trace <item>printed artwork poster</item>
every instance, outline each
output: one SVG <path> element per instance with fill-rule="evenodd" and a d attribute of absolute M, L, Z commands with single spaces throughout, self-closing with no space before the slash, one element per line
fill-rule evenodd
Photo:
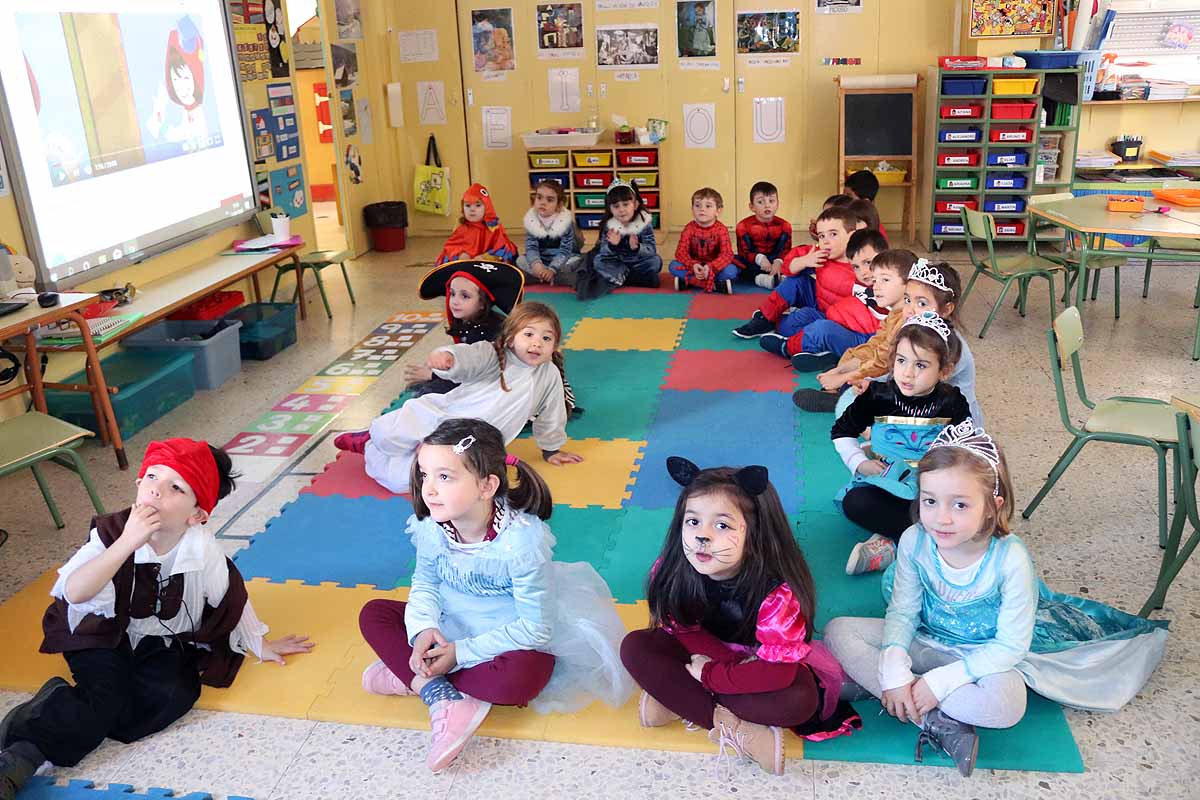
<path fill-rule="evenodd" d="M 361 14 L 360 0 L 335 0 L 335 9 L 337 29 L 337 35 L 339 39 L 359 40 L 363 39 L 363 32 Z"/>
<path fill-rule="evenodd" d="M 800 12 L 793 11 L 755 11 L 738 13 L 736 27 L 738 54 L 762 54 L 797 53 L 799 48 L 800 34 Z"/>
<path fill-rule="evenodd" d="M 274 170 L 270 172 L 271 195 L 273 205 L 281 209 L 291 218 L 299 217 L 307 213 L 307 204 L 302 163 Z"/>
<path fill-rule="evenodd" d="M 266 31 L 263 25 L 259 24 L 234 24 L 239 77 L 242 82 L 265 80 L 272 78 Z"/>
<path fill-rule="evenodd" d="M 583 44 L 583 12 L 582 3 L 557 3 L 555 4 L 537 4 L 536 12 L 538 58 L 573 57 L 580 57 Z"/>
<path fill-rule="evenodd" d="M 659 64 L 659 30 L 656 24 L 637 24 L 609 25 L 597 26 L 597 66 L 602 69 L 617 70 L 635 68 L 657 68 Z"/>
<path fill-rule="evenodd" d="M 361 154 L 358 147 L 353 144 L 348 144 L 345 150 L 344 161 L 351 184 L 361 184 L 363 175 Z"/>
<path fill-rule="evenodd" d="M 333 44 L 330 46 L 335 84 L 339 89 L 352 87 L 357 83 L 358 71 L 357 44 Z"/>
<path fill-rule="evenodd" d="M 339 94 L 340 100 L 339 104 L 343 127 L 343 134 L 348 137 L 356 135 L 358 130 L 355 103 L 352 90 L 341 90 Z"/>
<path fill-rule="evenodd" d="M 695 2 L 691 0 L 679 0 L 676 5 L 677 43 L 677 55 L 681 58 L 711 58 L 717 56 L 716 33 L 716 0 L 707 0 L 703 2 Z"/>
<path fill-rule="evenodd" d="M 816 12 L 819 14 L 839 14 L 862 13 L 863 9 L 863 0 L 816 0 Z"/>
<path fill-rule="evenodd" d="M 969 0 L 969 38 L 980 38 L 1014 36 L 1050 36 L 1054 34 L 1056 6 L 1055 0 Z"/>
<path fill-rule="evenodd" d="M 254 141 L 254 153 L 255 159 L 264 159 L 270 157 L 274 149 L 272 116 L 268 108 L 251 110 L 251 124 Z"/>
<path fill-rule="evenodd" d="M 271 76 L 277 78 L 290 76 L 288 40 L 287 28 L 282 8 L 283 0 L 263 0 L 263 23 L 265 27 Z"/>
<path fill-rule="evenodd" d="M 515 43 L 512 7 L 507 8 L 479 9 L 471 11 L 471 30 L 475 72 L 485 72 L 510 71 L 515 69 Z"/>

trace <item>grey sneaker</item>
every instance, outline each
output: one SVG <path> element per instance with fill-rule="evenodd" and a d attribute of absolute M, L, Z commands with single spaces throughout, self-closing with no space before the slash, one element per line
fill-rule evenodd
<path fill-rule="evenodd" d="M 922 744 L 930 744 L 942 751 L 952 759 L 963 777 L 969 777 L 972 773 L 977 759 L 979 743 L 977 734 L 974 726 L 960 722 L 948 716 L 938 708 L 926 714 L 917 742 L 915 758 L 917 762 L 922 762 Z"/>
<path fill-rule="evenodd" d="M 896 553 L 896 546 L 892 541 L 879 534 L 874 534 L 867 540 L 855 545 L 850 554 L 845 569 L 846 575 L 855 575 L 884 570 L 895 561 Z"/>
<path fill-rule="evenodd" d="M 765 273 L 761 273 L 755 276 L 754 281 L 755 285 L 769 291 L 774 289 L 779 284 L 778 276 L 769 275 Z"/>

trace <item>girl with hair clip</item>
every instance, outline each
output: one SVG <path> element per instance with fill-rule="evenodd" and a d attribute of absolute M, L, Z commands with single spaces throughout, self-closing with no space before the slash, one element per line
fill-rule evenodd
<path fill-rule="evenodd" d="M 445 243 L 435 262 L 436 267 L 451 261 L 473 259 L 488 259 L 513 264 L 517 255 L 517 248 L 508 236 L 495 211 L 489 191 L 481 183 L 473 183 L 464 193 L 462 199 L 462 214 L 459 219 L 459 223 Z"/>
<path fill-rule="evenodd" d="M 496 341 L 449 345 L 435 349 L 426 360 L 434 375 L 461 384 L 445 394 L 428 394 L 410 399 L 399 408 L 374 420 L 368 430 L 341 434 L 333 442 L 338 449 L 364 454 L 366 473 L 391 492 L 408 493 L 412 461 L 423 438 L 450 417 L 475 417 L 498 427 L 507 443 L 513 441 L 532 418 L 533 435 L 548 463 L 559 465 L 582 462 L 581 456 L 561 450 L 567 439 L 565 428 L 568 412 L 564 391 L 561 355 L 557 349 L 562 335 L 561 324 L 554 310 L 542 303 L 528 302 L 518 305 L 505 320 Z"/>
<path fill-rule="evenodd" d="M 910 524 L 909 507 L 916 494 L 916 464 L 945 424 L 956 424 L 969 417 L 969 405 L 959 389 L 945 382 L 959 356 L 958 341 L 948 323 L 930 311 L 911 316 L 900 329 L 893 344 L 891 377 L 885 382 L 871 382 L 836 421 L 831 430 L 832 443 L 853 477 L 834 499 L 847 518 L 870 531 L 872 536 L 852 549 L 845 571 L 850 575 L 885 569 L 894 559 L 894 543 Z M 868 456 L 859 440 L 868 427 L 872 429 L 871 442 L 872 454 Z"/>
<path fill-rule="evenodd" d="M 505 452 L 505 438 L 495 427 L 477 419 L 448 419 L 422 440 L 411 470 L 414 512 L 407 529 L 416 549 L 416 566 L 407 603 L 380 598 L 365 604 L 359 619 L 362 635 L 381 659 L 365 669 L 362 680 L 365 691 L 382 695 L 418 695 L 430 710 L 432 738 L 426 764 L 438 773 L 454 760 L 494 705 L 532 705 L 539 713 L 576 711 L 597 698 L 620 708 L 633 690 L 617 656 L 624 627 L 615 611 L 608 586 L 589 564 L 552 561 L 555 538 L 545 523 L 554 508 L 548 487 L 531 467 Z M 509 484 L 508 467 L 515 468 L 517 484 Z"/>
<path fill-rule="evenodd" d="M 621 646 L 621 660 L 643 690 L 638 710 L 643 727 L 659 727 L 681 719 L 707 730 L 712 741 L 758 763 L 766 771 L 781 775 L 784 768 L 784 726 L 813 741 L 831 738 L 862 726 L 850 706 L 838 703 L 843 671 L 823 645 L 812 638 L 816 603 L 813 579 L 765 466 L 700 468 L 686 459 L 672 456 L 666 463 L 672 478 L 683 487 L 665 541 L 648 580 L 647 596 L 651 617 L 650 628 L 629 633 Z"/>
<path fill-rule="evenodd" d="M 1024 542 L 1009 531 L 1015 503 L 1004 454 L 990 436 L 968 419 L 941 431 L 919 463 L 920 492 L 913 511 L 918 520 L 901 535 L 897 560 L 882 579 L 888 606 L 885 619 L 837 618 L 827 624 L 824 639 L 857 686 L 848 681 L 844 695 L 851 699 L 875 695 L 893 717 L 919 725 L 917 761 L 925 743 L 947 752 L 965 777 L 973 772 L 980 744 L 974 727 L 1010 728 L 1026 713 L 1027 687 L 1056 702 L 1090 711 L 1117 711 L 1138 693 L 1163 657 L 1167 623 L 1134 617 L 1097 602 L 1052 592 L 1041 582 Z"/>
<path fill-rule="evenodd" d="M 628 182 L 618 179 L 610 184 L 606 192 L 605 209 L 600 225 L 600 235 L 596 247 L 589 251 L 576 283 L 577 297 L 582 300 L 595 298 L 606 294 L 623 285 L 656 289 L 659 285 L 663 259 L 657 252 L 652 217 L 636 188 Z"/>

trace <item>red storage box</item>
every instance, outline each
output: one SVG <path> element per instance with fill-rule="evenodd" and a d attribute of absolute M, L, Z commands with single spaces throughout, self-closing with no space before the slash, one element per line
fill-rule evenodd
<path fill-rule="evenodd" d="M 654 209 L 659 208 L 659 192 L 656 191 L 640 192 L 643 201 L 646 207 Z"/>
<path fill-rule="evenodd" d="M 995 232 L 997 235 L 1012 236 L 1023 236 L 1025 233 L 1026 223 L 1023 221 L 998 221 L 995 222 Z"/>
<path fill-rule="evenodd" d="M 993 142 L 1012 143 L 1028 143 L 1032 141 L 1033 133 L 1032 129 L 1026 128 L 994 128 L 989 131 L 989 140 Z"/>
<path fill-rule="evenodd" d="M 611 172 L 577 172 L 573 174 L 576 188 L 605 188 L 613 181 L 613 176 Z"/>
<path fill-rule="evenodd" d="M 218 291 L 179 309 L 166 318 L 170 320 L 213 320 L 222 318 L 244 303 L 244 294 L 239 291 Z"/>
<path fill-rule="evenodd" d="M 937 166 L 977 166 L 980 160 L 980 156 L 978 152 L 950 151 L 939 153 L 937 160 Z"/>
<path fill-rule="evenodd" d="M 377 251 L 384 252 L 392 252 L 404 250 L 406 246 L 406 227 L 375 227 L 370 229 L 372 248 Z"/>
<path fill-rule="evenodd" d="M 657 149 L 631 149 L 616 151 L 617 162 L 619 166 L 656 166 L 658 153 Z"/>
<path fill-rule="evenodd" d="M 965 208 L 972 210 L 978 210 L 978 201 L 974 199 L 965 199 L 961 200 L 940 200 L 936 202 L 935 207 L 936 213 L 957 213 L 960 209 Z"/>
<path fill-rule="evenodd" d="M 991 106 L 991 115 L 993 119 L 1033 119 L 1038 105 L 1034 102 L 1006 101 L 994 100 Z"/>
<path fill-rule="evenodd" d="M 940 117 L 944 119 L 974 119 L 982 117 L 983 111 L 982 105 L 976 104 L 943 104 L 940 108 Z"/>

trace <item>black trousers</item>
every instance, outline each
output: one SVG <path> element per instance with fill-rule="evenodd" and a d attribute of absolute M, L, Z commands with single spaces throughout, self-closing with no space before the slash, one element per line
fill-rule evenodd
<path fill-rule="evenodd" d="M 912 501 L 902 499 L 874 485 L 864 484 L 850 489 L 842 499 L 842 509 L 845 516 L 851 521 L 873 533 L 880 534 L 896 542 L 907 528 L 913 524 L 912 511 Z"/>
<path fill-rule="evenodd" d="M 27 741 L 33 744 L 55 765 L 69 767 L 76 765 L 107 738 L 130 743 L 162 730 L 188 712 L 201 694 L 196 648 L 174 641 L 168 646 L 160 636 L 142 638 L 135 651 L 125 636 L 116 649 L 88 649 L 64 654 L 73 674 L 75 685 L 53 691 L 37 716 L 18 722 L 9 732 L 8 742 Z"/>

